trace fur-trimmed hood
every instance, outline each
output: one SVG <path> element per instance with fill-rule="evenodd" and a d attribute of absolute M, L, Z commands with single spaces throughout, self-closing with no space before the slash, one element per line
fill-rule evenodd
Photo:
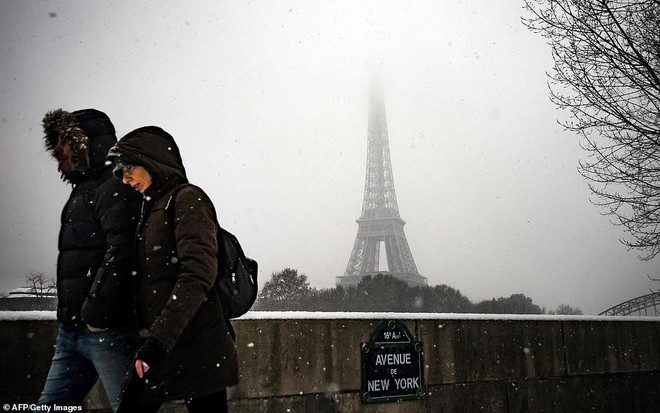
<path fill-rule="evenodd" d="M 95 109 L 85 109 L 72 112 L 68 112 L 61 109 L 57 109 L 46 114 L 43 119 L 44 141 L 46 149 L 53 157 L 57 158 L 55 150 L 61 138 L 70 143 L 72 150 L 72 163 L 75 170 L 68 174 L 62 173 L 62 180 L 72 183 L 76 183 L 84 179 L 87 175 L 95 173 L 107 167 L 105 158 L 109 150 L 117 141 L 114 126 L 106 114 Z"/>

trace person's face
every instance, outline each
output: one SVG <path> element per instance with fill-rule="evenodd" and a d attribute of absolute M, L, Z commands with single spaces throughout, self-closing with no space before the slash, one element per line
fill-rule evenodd
<path fill-rule="evenodd" d="M 64 139 L 59 139 L 58 145 L 54 148 L 54 152 L 55 156 L 58 161 L 58 168 L 62 173 L 67 174 L 71 173 L 74 169 L 72 161 L 72 147 L 69 141 Z"/>
<path fill-rule="evenodd" d="M 143 193 L 151 186 L 152 182 L 152 177 L 148 170 L 142 166 L 132 165 L 124 165 L 122 168 L 123 175 L 122 182 L 129 185 L 138 192 Z"/>

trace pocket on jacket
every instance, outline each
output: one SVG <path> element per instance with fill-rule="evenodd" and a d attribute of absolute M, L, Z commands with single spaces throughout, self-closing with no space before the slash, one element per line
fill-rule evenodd
<path fill-rule="evenodd" d="M 64 280 L 60 282 L 58 293 L 61 297 L 62 301 L 71 303 L 76 302 L 82 303 L 86 299 L 91 281 L 89 278 L 82 278 Z"/>
<path fill-rule="evenodd" d="M 80 322 L 80 311 L 84 301 L 87 297 L 90 281 L 86 276 L 74 279 L 62 280 L 58 288 L 59 301 L 62 308 L 63 323 L 76 323 Z"/>

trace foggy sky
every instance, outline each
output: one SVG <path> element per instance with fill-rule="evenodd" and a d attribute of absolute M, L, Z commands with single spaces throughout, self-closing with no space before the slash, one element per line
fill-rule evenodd
<path fill-rule="evenodd" d="M 190 180 L 204 188 L 215 202 L 221 224 L 238 236 L 249 255 L 259 260 L 262 283 L 287 266 L 307 275 L 312 287 L 329 288 L 345 271 L 356 234 L 363 196 L 367 141 L 368 61 L 381 61 L 393 171 L 399 208 L 415 263 L 430 285 L 447 284 L 475 301 L 523 293 L 548 310 L 567 303 L 591 315 L 657 287 L 646 276 L 656 276 L 658 264 L 641 261 L 618 241 L 624 234 L 591 204 L 586 183 L 577 172 L 578 159 L 587 155 L 579 148 L 579 138 L 563 130 L 555 121 L 564 115 L 549 102 L 546 73 L 553 66 L 548 45 L 521 25 L 522 4 L 512 1 L 249 1 L 168 2 L 158 1 L 0 1 L 0 235 L 0 292 L 23 286 L 25 274 L 36 270 L 54 276 L 60 212 L 71 188 L 59 180 L 56 163 L 43 149 L 41 121 L 46 111 L 61 108 L 71 111 L 92 106 L 109 114 L 120 137 L 139 126 L 158 125 L 172 134 L 180 147 Z"/>

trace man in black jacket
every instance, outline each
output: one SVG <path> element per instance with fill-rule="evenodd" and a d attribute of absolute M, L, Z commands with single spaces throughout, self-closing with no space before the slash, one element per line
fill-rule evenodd
<path fill-rule="evenodd" d="M 130 189 L 113 178 L 111 165 L 105 164 L 108 149 L 117 141 L 114 127 L 106 114 L 94 109 L 81 110 L 69 113 L 60 109 L 46 114 L 43 121 L 45 146 L 57 161 L 62 179 L 74 187 L 61 215 L 61 226 L 58 243 L 57 282 L 58 300 L 57 317 L 61 324 L 49 373 L 38 405 L 79 405 L 99 377 L 115 411 L 123 379 L 131 362 L 137 340 L 135 331 L 130 322 L 133 308 L 131 291 L 133 240 L 141 199 Z"/>

